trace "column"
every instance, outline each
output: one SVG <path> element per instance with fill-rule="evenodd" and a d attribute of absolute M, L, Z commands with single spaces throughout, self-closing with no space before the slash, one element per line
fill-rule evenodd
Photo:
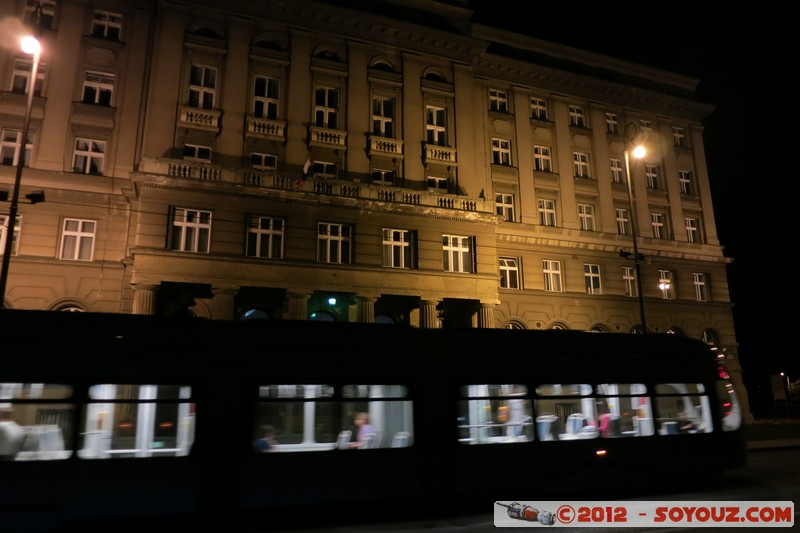
<path fill-rule="evenodd" d="M 219 320 L 235 320 L 234 314 L 235 310 L 234 299 L 238 291 L 232 288 L 212 287 L 213 298 L 210 303 L 211 313 L 211 318 Z"/>
<path fill-rule="evenodd" d="M 308 318 L 307 303 L 311 293 L 305 292 L 287 292 L 288 306 L 289 310 L 288 319 L 293 320 L 305 320 Z"/>
<path fill-rule="evenodd" d="M 440 327 L 436 308 L 438 302 L 435 300 L 422 300 L 420 306 L 420 328 L 437 329 Z"/>
<path fill-rule="evenodd" d="M 479 308 L 478 315 L 478 321 L 477 328 L 494 328 L 494 315 L 493 313 L 495 305 L 489 304 L 481 303 Z"/>
<path fill-rule="evenodd" d="M 155 297 L 158 289 L 158 285 L 143 285 L 133 284 L 133 299 L 132 314 L 151 315 L 155 313 Z"/>
<path fill-rule="evenodd" d="M 371 297 L 360 297 L 358 304 L 358 322 L 369 323 L 373 323 L 375 318 L 374 313 L 374 306 L 377 298 Z"/>

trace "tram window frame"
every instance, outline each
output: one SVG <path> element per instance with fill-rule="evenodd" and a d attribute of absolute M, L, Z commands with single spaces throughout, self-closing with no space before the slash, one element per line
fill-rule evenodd
<path fill-rule="evenodd" d="M 656 429 L 659 434 L 671 436 L 681 434 L 711 433 L 715 429 L 709 396 L 703 383 L 659 383 L 655 385 L 653 398 L 656 417 Z"/>
<path fill-rule="evenodd" d="M 457 420 L 459 444 L 468 445 L 523 443 L 533 441 L 535 437 L 531 398 L 528 387 L 522 384 L 470 384 L 461 386 Z"/>

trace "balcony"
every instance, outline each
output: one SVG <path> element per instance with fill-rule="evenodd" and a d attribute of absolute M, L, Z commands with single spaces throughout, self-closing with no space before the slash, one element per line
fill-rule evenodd
<path fill-rule="evenodd" d="M 346 144 L 347 132 L 343 130 L 340 130 L 325 128 L 309 125 L 309 144 L 312 146 L 337 149 L 346 150 Z"/>
<path fill-rule="evenodd" d="M 220 119 L 222 114 L 220 110 L 212 110 L 202 109 L 185 106 L 181 106 L 180 111 L 180 127 L 213 132 L 218 133 L 220 129 Z"/>
<path fill-rule="evenodd" d="M 255 117 L 247 115 L 247 136 L 250 137 L 276 141 L 283 143 L 286 139 L 286 122 Z"/>
<path fill-rule="evenodd" d="M 449 166 L 456 166 L 456 150 L 457 149 L 428 143 L 423 143 L 423 164 L 434 163 L 439 163 L 446 164 Z"/>
<path fill-rule="evenodd" d="M 369 135 L 368 153 L 368 157 L 373 157 L 374 155 L 378 155 L 401 159 L 403 158 L 403 141 L 398 139 L 388 138 L 373 135 Z"/>
<path fill-rule="evenodd" d="M 102 129 L 111 131 L 114 127 L 117 108 L 75 101 L 72 104 L 72 111 L 70 120 L 71 124 Z"/>

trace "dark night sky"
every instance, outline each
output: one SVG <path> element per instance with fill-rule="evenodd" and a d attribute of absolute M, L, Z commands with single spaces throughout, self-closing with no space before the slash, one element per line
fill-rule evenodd
<path fill-rule="evenodd" d="M 791 195 L 797 188 L 793 156 L 798 150 L 788 142 L 796 136 L 790 126 L 796 122 L 796 87 L 789 79 L 798 34 L 785 11 L 761 2 L 757 11 L 751 7 L 716 9 L 709 5 L 663 2 L 640 9 L 635 3 L 614 3 L 579 0 L 569 2 L 531 3 L 531 15 L 522 18 L 513 9 L 504 14 L 496 1 L 478 0 L 471 2 L 478 20 L 543 39 L 698 78 L 698 97 L 717 108 L 704 122 L 704 138 L 718 232 L 727 257 L 732 258 L 728 273 L 741 361 L 752 402 L 760 402 L 770 373 L 787 372 L 793 381 L 800 377 L 800 360 L 794 351 L 792 333 L 797 325 L 795 307 L 800 291 L 789 275 L 791 248 L 781 245 L 788 235 L 789 217 L 798 202 Z"/>

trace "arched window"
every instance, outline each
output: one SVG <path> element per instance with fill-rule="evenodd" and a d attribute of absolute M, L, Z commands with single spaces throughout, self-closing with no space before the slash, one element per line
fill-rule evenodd
<path fill-rule="evenodd" d="M 396 324 L 397 322 L 394 318 L 389 315 L 383 314 L 379 314 L 374 317 L 374 323 L 389 324 Z"/>
<path fill-rule="evenodd" d="M 328 311 L 321 310 L 313 312 L 309 315 L 309 320 L 326 321 L 336 321 L 334 315 Z"/>
<path fill-rule="evenodd" d="M 505 329 L 519 330 L 523 330 L 527 329 L 526 325 L 521 321 L 512 319 L 507 322 L 503 327 Z"/>

